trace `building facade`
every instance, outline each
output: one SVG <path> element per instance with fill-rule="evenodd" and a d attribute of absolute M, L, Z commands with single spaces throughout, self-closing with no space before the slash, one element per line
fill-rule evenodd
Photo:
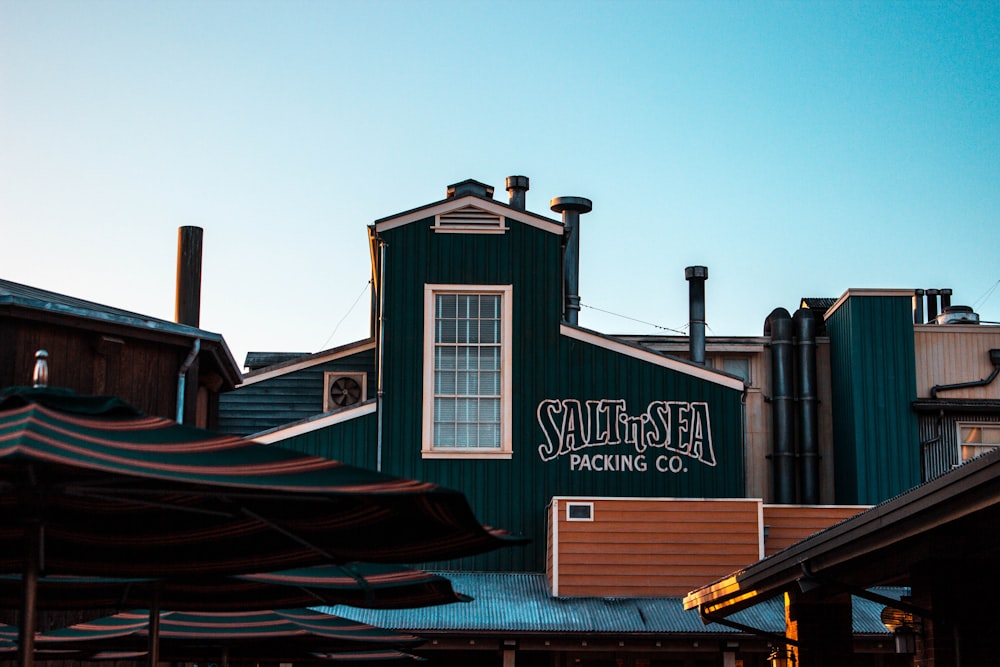
<path fill-rule="evenodd" d="M 219 429 L 410 478 L 429 480 L 464 492 L 480 520 L 532 538 L 529 546 L 456 562 L 417 565 L 452 574 L 458 589 L 464 581 L 481 600 L 458 610 L 416 610 L 391 617 L 365 615 L 360 620 L 414 631 L 433 639 L 424 653 L 438 664 L 462 663 L 629 666 L 763 664 L 769 652 L 766 636 L 784 628 L 783 608 L 734 628 L 716 624 L 691 629 L 680 602 L 687 592 L 908 489 L 996 443 L 1000 384 L 986 380 L 1000 330 L 982 324 L 924 323 L 923 297 L 912 290 L 849 290 L 839 299 L 804 299 L 794 314 L 779 307 L 764 319 L 762 336 L 705 339 L 704 267 L 688 267 L 690 337 L 609 336 L 578 326 L 581 220 L 592 204 L 581 197 L 558 197 L 549 202 L 558 219 L 529 212 L 525 205 L 528 180 L 508 177 L 509 202 L 497 201 L 491 186 L 470 180 L 447 187 L 445 199 L 378 220 L 369 227 L 374 289 L 371 338 L 311 355 L 256 356 L 240 387 L 221 398 Z M 860 664 L 907 664 L 894 653 L 887 629 L 866 626 L 859 610 L 853 638 Z M 500 590 L 510 613 L 498 617 L 492 604 Z M 529 577 L 534 588 L 515 585 Z"/>

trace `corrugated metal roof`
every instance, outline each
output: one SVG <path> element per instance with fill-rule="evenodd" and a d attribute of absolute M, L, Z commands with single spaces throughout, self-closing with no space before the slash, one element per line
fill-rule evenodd
<path fill-rule="evenodd" d="M 602 598 L 554 597 L 550 595 L 545 575 L 538 573 L 498 573 L 436 572 L 450 579 L 455 590 L 473 597 L 472 602 L 403 610 L 371 610 L 342 606 L 318 608 L 323 611 L 381 627 L 414 632 L 518 632 L 637 634 L 714 634 L 739 632 L 729 627 L 716 624 L 704 624 L 696 611 L 684 611 L 681 598 Z M 730 620 L 765 631 L 782 634 L 785 628 L 785 615 L 782 601 L 776 598 L 731 616 Z M 882 605 L 855 596 L 853 600 L 854 633 L 889 633 L 879 620 Z M 898 599 L 905 589 L 879 589 L 880 594 Z"/>

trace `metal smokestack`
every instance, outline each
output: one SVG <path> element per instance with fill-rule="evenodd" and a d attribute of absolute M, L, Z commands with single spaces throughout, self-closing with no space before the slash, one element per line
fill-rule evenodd
<path fill-rule="evenodd" d="M 941 290 L 935 289 L 926 289 L 927 311 L 927 323 L 936 323 L 936 319 L 939 311 L 938 308 L 938 296 Z"/>
<path fill-rule="evenodd" d="M 705 361 L 705 282 L 708 278 L 708 269 L 704 266 L 690 266 L 685 268 L 685 277 L 689 284 L 689 357 L 692 362 L 704 365 Z"/>
<path fill-rule="evenodd" d="M 941 313 L 944 313 L 951 305 L 951 297 L 954 291 L 950 288 L 944 288 L 940 290 L 941 308 Z"/>
<path fill-rule="evenodd" d="M 506 188 L 509 194 L 509 205 L 513 208 L 522 211 L 526 211 L 526 193 L 529 189 L 529 181 L 528 177 L 521 175 L 515 175 L 506 177 Z"/>
<path fill-rule="evenodd" d="M 562 214 L 562 220 L 564 227 L 564 308 L 563 317 L 565 322 L 577 326 L 580 307 L 579 284 L 579 216 L 592 210 L 592 201 L 582 197 L 567 196 L 550 199 L 550 206 L 551 210 Z"/>
<path fill-rule="evenodd" d="M 175 322 L 198 328 L 200 321 L 200 297 L 201 285 L 203 228 L 184 225 L 178 229 L 178 244 L 175 307 Z"/>
<path fill-rule="evenodd" d="M 913 305 L 913 311 L 914 315 L 913 318 L 914 324 L 924 324 L 924 290 L 919 288 L 914 290 Z"/>

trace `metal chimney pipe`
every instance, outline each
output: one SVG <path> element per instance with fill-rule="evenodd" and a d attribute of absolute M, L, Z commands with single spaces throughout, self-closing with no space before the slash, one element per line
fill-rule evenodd
<path fill-rule="evenodd" d="M 705 336 L 705 282 L 708 278 L 708 269 L 704 266 L 690 266 L 685 268 L 685 277 L 689 284 L 689 357 L 692 362 L 704 365 L 706 341 Z"/>
<path fill-rule="evenodd" d="M 563 317 L 565 322 L 577 326 L 580 307 L 579 284 L 579 216 L 592 210 L 592 201 L 582 197 L 565 196 L 550 199 L 550 209 L 555 212 L 561 213 L 564 227 L 564 308 Z"/>
<path fill-rule="evenodd" d="M 765 321 L 765 335 L 770 337 L 772 430 L 773 502 L 779 504 L 791 504 L 795 502 L 796 490 L 794 424 L 793 325 L 792 316 L 783 308 L 775 308 Z"/>
<path fill-rule="evenodd" d="M 178 229 L 178 247 L 176 281 L 175 322 L 198 328 L 200 321 L 200 303 L 203 229 L 195 226 L 183 226 Z"/>
<path fill-rule="evenodd" d="M 506 188 L 509 194 L 509 205 L 516 210 L 526 211 L 526 193 L 529 189 L 529 181 L 528 177 L 521 175 L 515 175 L 506 177 Z"/>
<path fill-rule="evenodd" d="M 923 305 L 924 301 L 924 290 L 919 288 L 914 290 L 913 305 L 913 318 L 914 324 L 924 324 L 924 309 Z"/>
<path fill-rule="evenodd" d="M 951 305 L 951 298 L 953 291 L 951 288 L 944 288 L 940 290 L 941 309 L 941 313 L 944 313 Z"/>
<path fill-rule="evenodd" d="M 814 313 L 810 309 L 800 308 L 793 316 L 794 345 L 798 391 L 798 414 L 800 453 L 799 492 L 801 503 L 809 505 L 820 504 L 819 478 L 818 407 L 816 354 L 817 348 L 816 337 L 817 325 Z"/>
<path fill-rule="evenodd" d="M 938 296 L 941 290 L 935 289 L 926 289 L 927 309 L 927 323 L 935 323 L 939 311 L 938 308 Z"/>

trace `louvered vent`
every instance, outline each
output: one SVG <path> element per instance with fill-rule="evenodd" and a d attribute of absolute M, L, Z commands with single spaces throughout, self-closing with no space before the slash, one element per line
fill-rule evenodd
<path fill-rule="evenodd" d="M 448 232 L 452 231 L 471 232 L 479 231 L 490 232 L 502 232 L 506 230 L 504 217 L 473 206 L 469 206 L 436 216 L 434 230 L 441 232 Z"/>

